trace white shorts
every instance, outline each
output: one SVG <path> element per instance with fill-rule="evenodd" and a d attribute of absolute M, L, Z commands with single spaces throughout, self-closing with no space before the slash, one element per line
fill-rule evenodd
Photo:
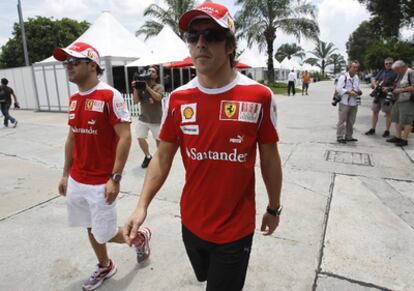
<path fill-rule="evenodd" d="M 160 124 L 156 123 L 148 123 L 138 120 L 138 122 L 136 126 L 136 130 L 137 138 L 147 138 L 148 136 L 148 131 L 150 130 L 154 138 L 158 140 L 159 133 L 160 129 Z"/>
<path fill-rule="evenodd" d="M 68 222 L 70 227 L 80 227 L 91 228 L 91 231 L 98 243 L 102 244 L 107 242 L 115 236 L 118 233 L 116 206 L 116 201 L 109 205 L 105 201 L 105 185 L 90 185 L 80 183 L 69 177 L 68 182 L 66 196 L 68 215 Z"/>

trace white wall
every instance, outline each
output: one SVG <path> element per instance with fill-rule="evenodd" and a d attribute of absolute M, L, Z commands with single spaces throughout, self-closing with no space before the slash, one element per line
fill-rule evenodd
<path fill-rule="evenodd" d="M 32 74 L 31 67 L 17 67 L 19 68 L 3 69 L 0 70 L 0 78 L 6 78 L 9 82 L 8 86 L 10 86 L 14 91 L 16 95 L 22 109 L 30 109 L 34 110 L 37 109 L 37 104 L 35 88 L 34 82 Z"/>

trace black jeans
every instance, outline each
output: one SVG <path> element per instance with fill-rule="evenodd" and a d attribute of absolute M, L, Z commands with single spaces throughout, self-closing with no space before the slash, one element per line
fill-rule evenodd
<path fill-rule="evenodd" d="M 9 111 L 11 103 L 9 102 L 2 102 L 1 105 L 1 111 L 4 117 L 4 126 L 8 126 L 8 121 L 12 121 L 10 122 L 14 123 L 17 121 L 9 114 Z"/>
<path fill-rule="evenodd" d="M 288 84 L 288 94 L 289 96 L 292 89 L 293 95 L 295 95 L 295 82 L 293 81 L 289 81 Z"/>
<path fill-rule="evenodd" d="M 249 260 L 253 234 L 247 236 L 239 240 L 233 242 L 221 244 L 214 243 L 203 240 L 192 233 L 184 226 L 182 226 L 182 232 L 183 240 L 187 254 L 189 258 L 198 281 L 207 281 L 206 291 L 239 291 L 243 289 Z"/>

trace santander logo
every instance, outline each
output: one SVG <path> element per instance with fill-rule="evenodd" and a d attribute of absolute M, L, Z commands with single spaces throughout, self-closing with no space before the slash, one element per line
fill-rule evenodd
<path fill-rule="evenodd" d="M 212 160 L 227 161 L 231 162 L 246 163 L 248 154 L 246 153 L 238 153 L 238 149 L 237 148 L 233 148 L 233 149 L 230 153 L 226 152 L 222 152 L 214 151 L 209 150 L 204 152 L 203 151 L 199 151 L 198 152 L 196 148 L 186 148 L 186 152 L 188 157 L 192 160 L 202 161 L 203 160 Z"/>

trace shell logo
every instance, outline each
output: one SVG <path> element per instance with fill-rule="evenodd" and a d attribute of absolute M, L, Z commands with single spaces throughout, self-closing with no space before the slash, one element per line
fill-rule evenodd
<path fill-rule="evenodd" d="M 193 117 L 194 113 L 193 109 L 190 107 L 186 107 L 183 112 L 185 118 L 187 119 L 191 119 Z"/>

